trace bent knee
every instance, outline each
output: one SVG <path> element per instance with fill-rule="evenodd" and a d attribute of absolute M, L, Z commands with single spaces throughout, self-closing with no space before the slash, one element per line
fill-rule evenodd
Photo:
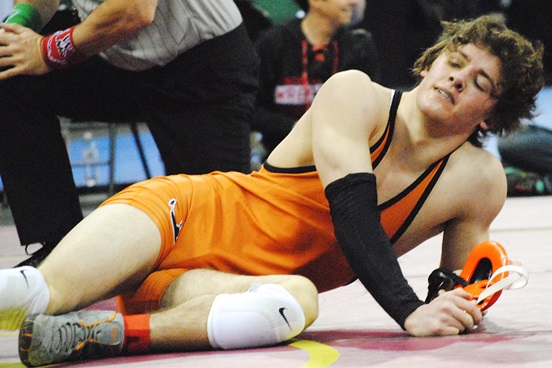
<path fill-rule="evenodd" d="M 319 314 L 318 291 L 314 283 L 304 276 L 294 275 L 288 278 L 280 284 L 298 301 L 298 302 L 302 308 L 305 315 L 305 328 L 311 325 L 315 321 Z"/>
<path fill-rule="evenodd" d="M 291 293 L 280 284 L 264 284 L 254 283 L 246 293 L 224 294 L 217 295 L 213 301 L 207 323 L 207 334 L 211 346 L 217 349 L 238 349 L 273 345 L 289 340 L 302 332 L 306 325 L 306 319 L 302 307 Z"/>

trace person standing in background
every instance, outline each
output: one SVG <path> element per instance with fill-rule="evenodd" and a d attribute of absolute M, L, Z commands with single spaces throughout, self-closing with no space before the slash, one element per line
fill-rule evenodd
<path fill-rule="evenodd" d="M 253 120 L 252 128 L 262 134 L 262 143 L 268 155 L 291 130 L 295 123 L 310 106 L 315 95 L 322 85 L 329 77 L 337 72 L 349 69 L 358 69 L 368 74 L 373 80 L 378 81 L 380 72 L 379 62 L 376 48 L 370 33 L 364 30 L 347 27 L 352 21 L 359 22 L 353 17 L 363 13 L 355 10 L 364 8 L 364 0 L 296 0 L 305 13 L 304 18 L 297 18 L 276 26 L 262 35 L 256 43 L 259 56 L 261 61 L 260 82 L 261 87 Z"/>

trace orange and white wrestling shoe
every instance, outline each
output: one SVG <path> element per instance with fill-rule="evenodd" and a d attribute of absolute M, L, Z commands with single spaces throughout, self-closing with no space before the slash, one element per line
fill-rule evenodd
<path fill-rule="evenodd" d="M 494 304 L 501 294 L 502 290 L 523 288 L 528 282 L 528 275 L 520 263 L 509 260 L 505 250 L 497 241 L 487 241 L 478 245 L 472 250 L 460 275 L 446 269 L 440 268 L 432 272 L 428 279 L 429 284 L 426 302 L 427 304 L 438 295 L 439 290 L 447 291 L 461 287 L 472 295 L 472 300 L 476 300 L 477 306 L 482 310 L 487 309 Z"/>

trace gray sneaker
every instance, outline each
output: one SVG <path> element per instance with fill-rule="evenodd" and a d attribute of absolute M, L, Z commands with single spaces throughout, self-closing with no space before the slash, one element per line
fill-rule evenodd
<path fill-rule="evenodd" d="M 113 311 L 80 311 L 57 316 L 37 315 L 28 315 L 20 328 L 19 341 L 19 353 L 21 361 L 28 367 L 40 366 L 72 360 L 101 358 L 110 357 L 118 354 L 122 351 L 124 335 L 124 321 L 122 315 Z"/>

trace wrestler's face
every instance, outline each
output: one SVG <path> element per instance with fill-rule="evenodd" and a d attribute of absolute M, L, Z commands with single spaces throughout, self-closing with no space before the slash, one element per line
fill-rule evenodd
<path fill-rule="evenodd" d="M 310 2 L 310 7 L 311 11 L 316 11 L 323 15 L 334 23 L 335 26 L 340 26 L 349 24 L 351 22 L 354 8 L 360 0 L 315 0 Z"/>
<path fill-rule="evenodd" d="M 443 124 L 451 131 L 457 130 L 471 132 L 479 125 L 485 129 L 487 127 L 484 121 L 488 119 L 496 103 L 496 97 L 499 93 L 500 73 L 500 60 L 485 49 L 476 46 L 472 44 L 459 46 L 455 51 L 445 51 L 434 61 L 429 70 L 425 70 L 421 73 L 422 79 L 417 99 L 418 105 L 428 119 Z"/>

